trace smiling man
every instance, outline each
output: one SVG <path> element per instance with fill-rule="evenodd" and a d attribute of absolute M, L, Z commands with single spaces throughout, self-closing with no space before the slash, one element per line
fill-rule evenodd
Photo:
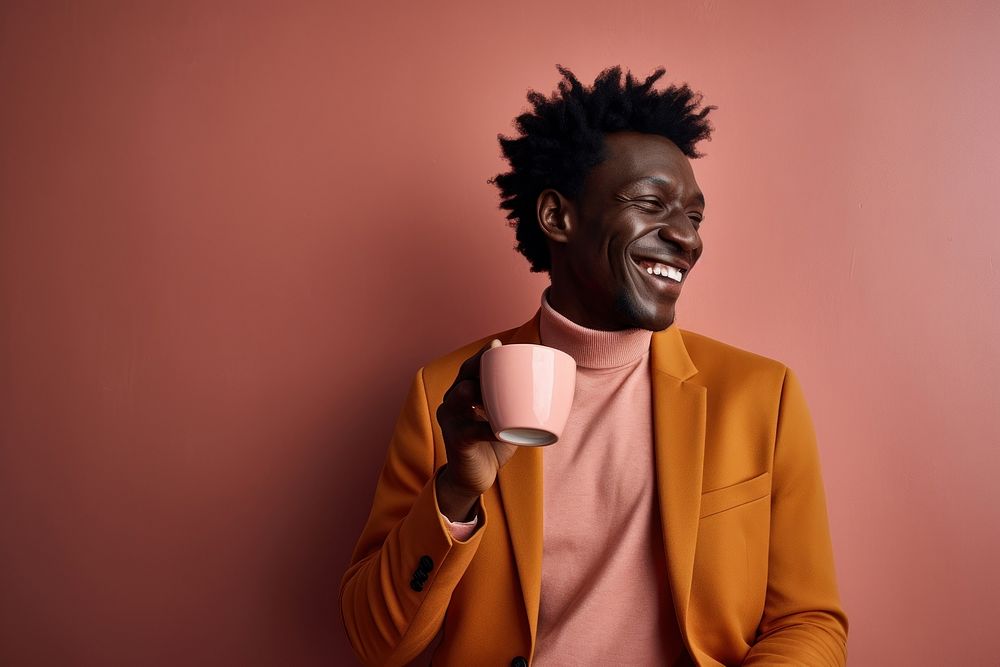
<path fill-rule="evenodd" d="M 647 329 L 656 332 L 667 328 L 674 320 L 675 305 L 685 278 L 703 251 L 699 231 L 706 201 L 697 184 L 689 160 L 677 145 L 663 136 L 621 130 L 604 138 L 605 159 L 588 173 L 576 204 L 554 189 L 545 189 L 538 198 L 538 226 L 555 247 L 550 251 L 552 283 L 547 299 L 554 309 L 577 324 L 595 330 Z"/>
<path fill-rule="evenodd" d="M 697 143 L 710 137 L 709 111 L 686 85 L 655 89 L 662 68 L 641 82 L 610 67 L 587 88 L 561 66 L 562 81 L 553 96 L 529 92 L 530 110 L 515 119 L 519 135 L 499 139 L 511 170 L 494 178 L 518 242 L 533 271 L 548 271 L 551 281 L 533 318 L 518 327 L 482 338 L 418 370 L 397 422 L 370 515 L 342 583 L 341 601 L 347 635 L 365 664 L 515 665 L 844 665 L 848 624 L 837 593 L 816 442 L 803 394 L 794 373 L 781 363 L 677 327 L 675 305 L 704 248 L 700 232 L 707 202 L 691 167 Z M 539 343 L 567 351 L 578 363 L 571 417 L 558 443 L 548 448 L 519 448 L 497 441 L 482 417 L 478 359 L 491 344 Z"/>

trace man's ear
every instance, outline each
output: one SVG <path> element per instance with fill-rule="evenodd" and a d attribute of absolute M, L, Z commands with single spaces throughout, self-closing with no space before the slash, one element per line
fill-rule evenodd
<path fill-rule="evenodd" d="M 557 191 L 553 189 L 545 189 L 538 195 L 536 206 L 536 213 L 539 225 L 544 234 L 552 241 L 558 243 L 566 243 L 575 228 L 575 210 L 572 203 Z"/>

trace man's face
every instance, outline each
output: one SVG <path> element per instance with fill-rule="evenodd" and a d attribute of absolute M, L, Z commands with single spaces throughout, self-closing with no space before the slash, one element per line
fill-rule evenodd
<path fill-rule="evenodd" d="M 698 230 L 704 211 L 704 200 L 688 159 L 672 141 L 658 135 L 621 131 L 605 136 L 607 159 L 589 172 L 581 194 L 572 207 L 575 213 L 564 243 L 553 243 L 552 289 L 549 295 L 554 307 L 584 327 L 607 330 L 638 328 L 656 331 L 667 328 L 674 320 L 675 304 L 690 272 L 704 249 Z"/>

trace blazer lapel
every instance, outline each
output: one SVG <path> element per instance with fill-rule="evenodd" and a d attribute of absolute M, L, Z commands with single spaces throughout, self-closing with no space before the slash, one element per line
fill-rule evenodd
<path fill-rule="evenodd" d="M 695 652 L 688 639 L 687 618 L 700 512 L 706 414 L 706 389 L 702 386 L 684 381 L 698 372 L 689 356 L 676 323 L 653 335 L 651 343 L 651 386 L 652 390 L 657 489 L 666 554 L 667 574 L 680 631 L 693 656 Z"/>
<path fill-rule="evenodd" d="M 498 477 L 501 500 L 511 539 L 528 620 L 532 645 L 535 641 L 540 595 L 543 547 L 543 448 L 522 446 L 499 472 Z M 539 343 L 538 323 L 540 315 L 536 312 L 535 316 L 514 332 L 510 339 L 502 342 L 507 343 Z"/>

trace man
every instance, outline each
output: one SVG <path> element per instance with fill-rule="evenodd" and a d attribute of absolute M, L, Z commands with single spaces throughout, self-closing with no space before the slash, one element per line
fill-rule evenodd
<path fill-rule="evenodd" d="M 709 137 L 708 108 L 686 85 L 654 90 L 663 68 L 641 82 L 616 67 L 603 71 L 589 89 L 561 66 L 562 82 L 551 97 L 529 92 L 532 109 L 515 119 L 519 137 L 499 139 L 512 170 L 493 179 L 532 271 L 549 271 L 551 282 L 534 317 L 519 327 L 484 338 L 427 365 L 417 373 L 396 426 L 369 518 L 342 583 L 341 602 L 347 632 L 358 657 L 370 665 L 400 665 L 430 659 L 441 665 L 844 665 L 848 622 L 837 594 L 816 443 L 800 385 L 787 366 L 676 327 L 675 304 L 703 249 L 700 233 L 706 203 L 690 165 L 698 142 Z M 536 342 L 568 351 L 578 361 L 577 384 L 569 422 L 559 442 L 547 448 L 521 448 L 498 442 L 482 417 L 478 379 L 480 354 L 491 345 Z"/>

